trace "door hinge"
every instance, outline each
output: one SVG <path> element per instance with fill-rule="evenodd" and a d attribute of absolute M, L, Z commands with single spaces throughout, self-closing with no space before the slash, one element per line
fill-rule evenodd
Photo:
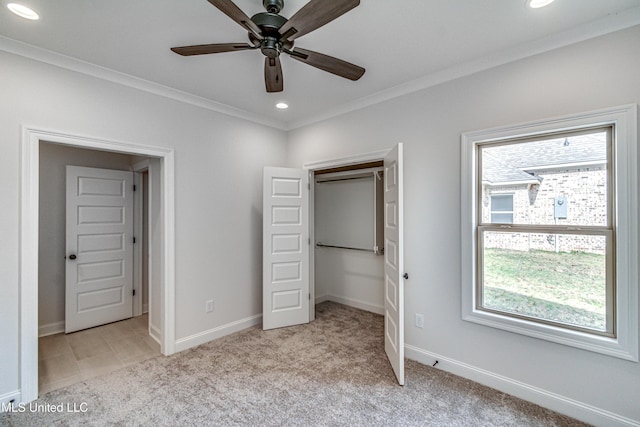
<path fill-rule="evenodd" d="M 136 242 L 136 238 L 134 235 L 133 240 L 133 244 L 137 243 Z"/>
<path fill-rule="evenodd" d="M 133 185 L 133 190 L 135 193 L 136 189 L 136 185 Z"/>
<path fill-rule="evenodd" d="M 308 190 L 310 190 L 310 183 L 307 184 Z"/>
<path fill-rule="evenodd" d="M 134 288 L 132 294 L 134 296 L 136 295 L 136 291 Z"/>
<path fill-rule="evenodd" d="M 308 245 L 310 245 L 311 241 L 309 236 L 308 241 Z"/>
<path fill-rule="evenodd" d="M 310 300 L 311 299 L 310 292 L 308 295 L 308 299 Z"/>

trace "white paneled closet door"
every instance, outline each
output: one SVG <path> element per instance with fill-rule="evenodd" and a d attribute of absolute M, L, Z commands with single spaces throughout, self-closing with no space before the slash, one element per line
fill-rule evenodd
<path fill-rule="evenodd" d="M 404 285 L 403 202 L 403 179 L 402 144 L 397 144 L 384 159 L 384 234 L 385 238 L 384 259 L 384 299 L 385 321 L 384 333 L 385 351 L 400 385 L 404 385 Z"/>
<path fill-rule="evenodd" d="M 296 169 L 268 167 L 264 169 L 263 186 L 263 330 L 309 323 L 310 290 L 309 285 L 309 203 L 308 172 Z"/>

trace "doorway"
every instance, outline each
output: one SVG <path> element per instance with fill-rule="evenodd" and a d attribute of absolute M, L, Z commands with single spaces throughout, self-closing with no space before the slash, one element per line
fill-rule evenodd
<path fill-rule="evenodd" d="M 265 167 L 263 181 L 263 330 L 306 323 L 315 319 L 315 304 L 310 303 L 313 295 L 315 301 L 315 247 L 317 243 L 314 233 L 314 176 L 316 171 L 350 167 L 354 165 L 382 160 L 384 181 L 379 191 L 382 198 L 384 249 L 383 297 L 385 326 L 384 331 L 385 351 L 400 385 L 404 385 L 404 282 L 408 277 L 404 270 L 403 197 L 403 147 L 400 143 L 388 150 L 329 161 L 305 164 L 303 169 Z M 373 251 L 378 252 L 380 248 L 372 247 Z"/>
<path fill-rule="evenodd" d="M 64 331 L 68 333 L 142 314 L 133 308 L 142 299 L 140 257 L 133 257 L 144 246 L 142 228 L 147 221 L 142 213 L 145 198 L 140 176 L 132 170 L 138 158 L 127 154 L 106 152 L 42 142 L 40 146 L 39 185 L 38 327 L 40 337 Z M 87 322 L 77 316 L 91 317 L 92 322 Z M 139 236 L 138 242 L 133 243 L 134 236 Z M 74 310 L 73 304 L 83 304 Z M 81 294 L 74 298 L 77 289 Z M 71 284 L 72 292 L 66 292 Z"/>
<path fill-rule="evenodd" d="M 21 146 L 21 207 L 20 246 L 20 374 L 21 402 L 29 402 L 38 398 L 38 313 L 39 183 L 40 143 L 44 142 L 108 152 L 142 156 L 152 159 L 149 169 L 150 182 L 157 182 L 150 190 L 152 201 L 150 208 L 154 213 L 150 226 L 154 233 L 150 247 L 152 267 L 150 271 L 158 277 L 150 282 L 157 286 L 157 292 L 151 291 L 151 295 L 157 294 L 158 305 L 151 305 L 151 315 L 158 318 L 160 344 L 162 354 L 169 355 L 175 353 L 175 314 L 174 305 L 175 297 L 174 188 L 174 153 L 172 149 L 97 139 L 32 128 L 24 128 Z"/>
<path fill-rule="evenodd" d="M 307 164 L 303 167 L 309 170 L 309 176 L 315 175 L 315 171 L 337 168 L 347 168 L 360 164 L 379 161 L 383 161 L 383 180 L 382 187 L 375 191 L 383 200 L 382 207 L 383 221 L 381 228 L 377 228 L 377 233 L 382 233 L 382 239 L 374 239 L 374 252 L 380 251 L 375 240 L 383 241 L 383 262 L 384 342 L 385 352 L 398 381 L 399 385 L 404 385 L 405 380 L 404 369 L 404 282 L 408 277 L 404 270 L 403 181 L 403 144 L 399 143 L 388 150 L 360 155 L 336 160 Z M 310 263 L 313 267 L 310 288 L 315 294 L 315 245 L 311 245 L 310 252 Z M 310 234 L 311 241 L 315 241 L 315 230 L 311 227 Z M 314 185 L 311 181 L 310 190 L 313 198 Z M 310 312 L 309 319 L 315 318 L 315 312 Z M 311 208 L 309 214 L 314 215 L 315 209 Z"/>
<path fill-rule="evenodd" d="M 38 362 L 39 392 L 43 393 L 73 384 L 97 375 L 101 375 L 160 354 L 159 336 L 153 337 L 149 334 L 149 317 L 142 308 L 148 298 L 142 278 L 148 278 L 140 256 L 146 249 L 144 228 L 148 223 L 148 215 L 144 215 L 148 202 L 144 174 L 132 171 L 143 169 L 138 157 L 128 155 L 41 142 L 39 172 L 39 274 L 38 306 L 39 317 Z"/>

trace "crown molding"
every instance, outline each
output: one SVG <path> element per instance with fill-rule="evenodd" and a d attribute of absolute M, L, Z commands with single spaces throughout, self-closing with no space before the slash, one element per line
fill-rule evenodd
<path fill-rule="evenodd" d="M 0 50 L 13 54 L 115 83 L 234 117 L 282 130 L 289 131 L 323 121 L 463 77 L 515 61 L 621 30 L 640 24 L 640 7 L 634 7 L 620 13 L 611 15 L 540 39 L 431 73 L 422 77 L 349 102 L 325 112 L 302 119 L 285 122 L 250 112 L 163 85 L 22 42 L 0 35 Z"/>
<path fill-rule="evenodd" d="M 640 7 L 634 7 L 619 13 L 601 18 L 559 33 L 553 34 L 531 42 L 520 45 L 447 68 L 350 102 L 315 116 L 287 122 L 284 130 L 289 131 L 316 123 L 428 88 L 505 64 L 584 41 L 614 32 L 635 26 L 640 24 Z"/>
<path fill-rule="evenodd" d="M 147 80 L 71 57 L 0 35 L 0 50 L 51 65 L 142 91 L 230 116 L 282 130 L 286 130 L 283 122 L 271 119 L 261 115 L 255 114 L 195 95 Z"/>

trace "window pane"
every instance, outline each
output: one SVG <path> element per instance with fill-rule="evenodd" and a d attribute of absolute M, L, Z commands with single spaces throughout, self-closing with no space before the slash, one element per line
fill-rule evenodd
<path fill-rule="evenodd" d="M 511 213 L 492 213 L 491 216 L 491 221 L 492 223 L 505 224 L 509 224 L 513 223 L 513 214 Z"/>
<path fill-rule="evenodd" d="M 491 209 L 493 212 L 500 211 L 505 211 L 509 212 L 513 211 L 513 195 L 491 195 Z"/>
<path fill-rule="evenodd" d="M 607 166 L 610 141 L 608 132 L 601 130 L 588 134 L 499 145 L 491 145 L 481 146 L 479 155 L 481 164 L 482 190 L 482 197 L 479 202 L 482 207 L 482 223 L 492 222 L 491 211 L 502 210 L 502 203 L 507 203 L 506 197 L 496 198 L 496 194 L 510 192 L 514 224 L 607 226 L 608 180 Z"/>
<path fill-rule="evenodd" d="M 606 331 L 606 236 L 588 235 L 517 233 L 486 231 L 483 235 L 483 255 L 482 259 L 483 277 L 482 308 L 493 310 L 600 331 Z"/>

